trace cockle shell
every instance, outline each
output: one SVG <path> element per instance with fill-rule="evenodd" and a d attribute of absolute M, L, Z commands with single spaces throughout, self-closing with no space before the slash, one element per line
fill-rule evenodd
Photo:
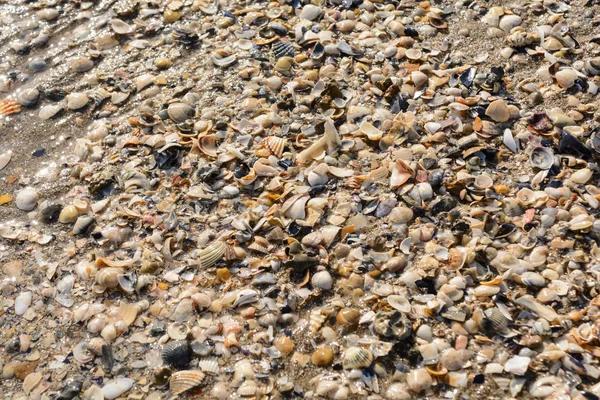
<path fill-rule="evenodd" d="M 345 352 L 344 358 L 342 364 L 344 369 L 360 369 L 365 368 L 370 366 L 374 359 L 373 355 L 369 350 L 359 347 L 349 347 Z"/>
<path fill-rule="evenodd" d="M 199 368 L 204 372 L 213 375 L 218 375 L 220 371 L 220 368 L 218 363 L 218 359 L 215 357 L 207 357 L 200 360 L 199 360 L 198 364 L 198 368 Z"/>
<path fill-rule="evenodd" d="M 12 99 L 8 99 L 0 102 L 0 113 L 2 116 L 6 116 L 14 114 L 21 112 L 21 105 L 17 101 Z"/>
<path fill-rule="evenodd" d="M 225 254 L 226 244 L 221 241 L 216 241 L 205 248 L 198 253 L 198 259 L 202 268 L 207 268 L 211 267 L 217 263 Z"/>
<path fill-rule="evenodd" d="M 280 137 L 271 136 L 264 139 L 264 146 L 274 155 L 279 158 L 282 156 L 286 144 L 286 140 Z"/>
<path fill-rule="evenodd" d="M 169 386 L 170 390 L 174 395 L 178 395 L 196 387 L 200 385 L 204 378 L 205 374 L 198 370 L 186 370 L 184 371 L 178 371 L 173 373 L 169 381 Z"/>

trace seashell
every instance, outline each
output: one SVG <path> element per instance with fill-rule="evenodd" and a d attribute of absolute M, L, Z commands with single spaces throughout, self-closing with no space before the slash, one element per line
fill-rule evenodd
<path fill-rule="evenodd" d="M 98 89 L 92 91 L 88 93 L 89 98 L 93 101 L 95 106 L 99 107 L 103 101 L 111 97 L 111 93 L 106 90 L 107 89 L 102 88 L 98 88 Z"/>
<path fill-rule="evenodd" d="M 498 26 L 501 29 L 506 32 L 509 32 L 514 28 L 518 26 L 522 23 L 522 18 L 516 15 L 512 14 L 510 15 L 505 15 L 501 17 Z"/>
<path fill-rule="evenodd" d="M 327 315 L 324 314 L 321 308 L 315 308 L 317 309 L 313 309 L 310 313 L 309 320 L 309 331 L 310 331 L 312 335 L 316 334 L 323 324 L 327 318 Z"/>
<path fill-rule="evenodd" d="M 247 380 L 242 383 L 242 385 L 237 389 L 237 394 L 242 397 L 250 397 L 255 395 L 258 389 L 258 385 L 252 380 Z"/>
<path fill-rule="evenodd" d="M 0 104 L 0 113 L 2 116 L 6 116 L 14 114 L 21 112 L 21 106 L 18 101 L 11 99 L 6 99 L 8 100 L 1 101 Z"/>
<path fill-rule="evenodd" d="M 243 289 L 238 292 L 235 300 L 233 304 L 232 303 L 232 308 L 238 307 L 243 305 L 250 304 L 258 300 L 258 292 L 254 290 L 250 289 Z"/>
<path fill-rule="evenodd" d="M 118 310 L 118 312 L 122 319 L 127 325 L 131 325 L 135 320 L 137 316 L 138 312 L 138 307 L 135 305 L 126 303 L 125 301 L 121 301 Z"/>
<path fill-rule="evenodd" d="M 422 50 L 418 49 L 414 49 L 410 48 L 412 49 L 408 49 L 405 54 L 408 59 L 413 60 L 418 60 L 422 58 L 423 54 Z"/>
<path fill-rule="evenodd" d="M 134 270 L 126 274 L 120 274 L 117 278 L 119 287 L 127 293 L 133 293 L 135 290 L 137 279 L 137 274 Z"/>
<path fill-rule="evenodd" d="M 41 108 L 38 115 L 40 119 L 45 120 L 51 119 L 59 113 L 64 109 L 64 107 L 60 105 L 54 105 L 50 104 L 52 105 L 47 105 Z"/>
<path fill-rule="evenodd" d="M 217 58 L 216 56 L 212 56 L 211 59 L 214 65 L 219 66 L 217 67 L 225 68 L 230 66 L 234 64 L 237 60 L 237 56 L 235 54 L 227 57 Z"/>
<path fill-rule="evenodd" d="M 17 207 L 21 210 L 26 211 L 31 211 L 36 208 L 39 198 L 39 193 L 36 189 L 31 187 L 27 187 L 20 191 L 17 195 L 15 199 L 15 203 Z"/>
<path fill-rule="evenodd" d="M 316 366 L 324 367 L 331 364 L 333 360 L 333 351 L 328 347 L 321 347 L 316 349 L 311 356 L 311 362 Z"/>
<path fill-rule="evenodd" d="M 205 248 L 198 253 L 198 259 L 200 263 L 200 268 L 209 268 L 216 264 L 220 259 L 224 256 L 226 247 L 225 243 L 221 241 L 216 241 Z"/>
<path fill-rule="evenodd" d="M 123 274 L 124 271 L 120 268 L 110 267 L 100 269 L 96 274 L 95 279 L 96 283 L 105 288 L 116 288 L 119 284 L 118 279 L 118 275 Z"/>
<path fill-rule="evenodd" d="M 188 341 L 184 340 L 172 340 L 165 344 L 161 352 L 161 357 L 164 362 L 168 365 L 179 366 L 184 366 L 188 365 L 191 360 L 193 352 L 191 347 Z"/>
<path fill-rule="evenodd" d="M 596 57 L 588 59 L 584 62 L 584 66 L 587 73 L 593 76 L 597 76 L 600 75 L 600 57 Z"/>
<path fill-rule="evenodd" d="M 276 157 L 281 158 L 286 144 L 286 140 L 284 138 L 272 136 L 268 136 L 263 142 L 265 147 Z"/>
<path fill-rule="evenodd" d="M 257 176 L 275 176 L 279 174 L 278 170 L 272 167 L 269 161 L 265 159 L 258 159 L 253 166 L 254 171 L 256 172 Z"/>
<path fill-rule="evenodd" d="M 94 218 L 90 216 L 80 216 L 76 220 L 72 230 L 75 235 L 79 235 L 87 233 L 95 222 Z"/>
<path fill-rule="evenodd" d="M 173 103 L 168 106 L 167 111 L 169 116 L 174 122 L 179 123 L 185 122 L 185 121 L 194 117 L 195 111 L 193 107 L 185 103 Z"/>
<path fill-rule="evenodd" d="M 29 395 L 33 390 L 41 381 L 43 377 L 42 373 L 37 373 L 33 372 L 33 373 L 28 374 L 23 381 L 22 387 L 25 394 Z"/>
<path fill-rule="evenodd" d="M 404 295 L 400 294 L 398 295 L 391 295 L 386 298 L 386 300 L 390 306 L 399 311 L 408 315 L 411 311 L 411 305 L 408 299 Z"/>
<path fill-rule="evenodd" d="M 111 95 L 111 103 L 114 104 L 120 104 L 124 102 L 129 96 L 131 94 L 128 92 L 123 92 L 113 91 Z"/>
<path fill-rule="evenodd" d="M 410 334 L 412 330 L 410 321 L 399 311 L 394 311 L 392 312 L 381 312 L 377 314 L 373 323 L 373 330 L 379 335 L 387 338 L 390 337 L 394 337 L 400 340 L 406 339 Z"/>
<path fill-rule="evenodd" d="M 541 274 L 534 272 L 528 271 L 521 274 L 514 274 L 513 277 L 516 281 L 524 284 L 528 286 L 542 287 L 546 286 L 546 280 Z"/>
<path fill-rule="evenodd" d="M 295 57 L 295 50 L 293 45 L 287 41 L 283 41 L 279 40 L 272 44 L 272 49 L 273 53 L 277 59 L 284 57 Z"/>
<path fill-rule="evenodd" d="M 125 378 L 121 378 L 106 382 L 106 383 L 102 388 L 102 392 L 105 399 L 112 400 L 117 398 L 128 391 L 133 387 L 134 381 L 131 379 Z"/>
<path fill-rule="evenodd" d="M 203 135 L 198 138 L 197 145 L 198 149 L 203 153 L 211 157 L 217 158 L 217 148 L 215 139 L 215 135 Z"/>
<path fill-rule="evenodd" d="M 363 121 L 360 126 L 359 129 L 361 133 L 365 134 L 368 138 L 370 140 L 379 140 L 383 137 L 383 132 L 380 130 L 376 128 L 370 123 L 366 121 Z"/>
<path fill-rule="evenodd" d="M 204 378 L 205 374 L 198 370 L 187 370 L 185 371 L 178 371 L 173 373 L 170 378 L 169 383 L 169 389 L 174 395 L 178 395 L 194 388 L 200 385 Z"/>
<path fill-rule="evenodd" d="M 566 68 L 568 69 L 563 69 L 558 71 L 554 76 L 558 84 L 563 88 L 567 89 L 573 86 L 578 77 L 576 71 L 570 68 Z"/>
<path fill-rule="evenodd" d="M 585 184 L 591 179 L 593 174 L 592 170 L 591 170 L 587 168 L 583 168 L 573 173 L 570 178 L 574 183 L 581 184 Z"/>
<path fill-rule="evenodd" d="M 93 68 L 94 64 L 93 61 L 88 58 L 80 56 L 81 57 L 76 57 L 75 59 L 70 62 L 70 69 L 76 72 L 84 72 L 88 71 Z"/>
<path fill-rule="evenodd" d="M 119 19 L 111 19 L 109 22 L 112 30 L 116 33 L 120 35 L 125 35 L 130 34 L 134 32 L 134 28 L 123 21 Z"/>
<path fill-rule="evenodd" d="M 66 96 L 66 104 L 68 109 L 73 110 L 77 110 L 82 108 L 86 106 L 90 100 L 86 93 L 72 93 Z"/>
<path fill-rule="evenodd" d="M 525 295 L 517 299 L 516 298 L 516 303 L 536 313 L 540 317 L 545 319 L 549 322 L 552 322 L 556 320 L 558 316 L 557 314 L 551 307 L 545 306 L 539 303 L 530 295 Z"/>
<path fill-rule="evenodd" d="M 344 369 L 360 369 L 369 367 L 373 361 L 374 358 L 372 353 L 368 350 L 360 347 L 350 347 L 346 349 L 342 365 Z"/>
<path fill-rule="evenodd" d="M 31 304 L 33 295 L 32 296 L 32 292 L 27 291 L 20 294 L 19 295 L 15 300 L 14 306 L 16 315 L 23 315 L 29 308 Z"/>
<path fill-rule="evenodd" d="M 25 89 L 21 91 L 21 92 L 17 94 L 17 100 L 22 106 L 29 107 L 34 106 L 38 101 L 40 94 L 39 90 L 34 88 L 28 88 L 30 89 Z"/>
<path fill-rule="evenodd" d="M 545 147 L 535 147 L 532 151 L 530 155 L 530 164 L 534 167 L 543 170 L 551 169 L 550 168 L 554 163 L 554 155 L 550 149 Z"/>
<path fill-rule="evenodd" d="M 331 290 L 333 286 L 333 279 L 328 271 L 319 271 L 313 275 L 311 279 L 311 283 L 314 287 L 319 288 L 325 290 Z"/>
<path fill-rule="evenodd" d="M 8 164 L 10 161 L 12 157 L 12 153 L 11 152 L 7 152 L 0 155 L 0 170 L 4 169 Z"/>
<path fill-rule="evenodd" d="M 215 357 L 207 357 L 199 360 L 198 364 L 198 368 L 199 368 L 204 372 L 211 375 L 218 375 L 220 371 L 220 368 L 218 363 L 218 359 Z"/>
<path fill-rule="evenodd" d="M 337 325 L 345 327 L 349 329 L 356 329 L 359 323 L 360 317 L 360 313 L 358 310 L 351 308 L 342 308 L 338 313 L 336 317 L 336 323 Z"/>
<path fill-rule="evenodd" d="M 318 6 L 311 4 L 306 4 L 302 9 L 299 15 L 300 19 L 305 19 L 309 21 L 313 21 L 317 19 L 321 14 L 321 10 Z"/>
<path fill-rule="evenodd" d="M 403 160 L 398 159 L 392 166 L 392 172 L 390 180 L 390 188 L 394 189 L 402 185 L 408 181 L 412 177 L 414 170 L 407 164 Z"/>
<path fill-rule="evenodd" d="M 485 189 L 490 188 L 493 186 L 494 182 L 492 178 L 489 175 L 485 174 L 481 174 L 476 177 L 474 182 L 474 186 L 479 189 Z"/>
<path fill-rule="evenodd" d="M 507 122 L 510 118 L 510 113 L 508 107 L 505 102 L 505 101 L 501 99 L 497 99 L 489 104 L 486 110 L 485 114 L 493 120 L 497 122 Z"/>
<path fill-rule="evenodd" d="M 50 21 L 54 20 L 58 17 L 59 13 L 58 9 L 52 8 L 44 8 L 40 10 L 35 14 L 42 20 L 45 21 Z"/>
<path fill-rule="evenodd" d="M 278 59 L 275 65 L 275 70 L 281 73 L 285 73 L 291 70 L 292 67 L 294 63 L 294 59 L 291 57 L 287 56 L 283 56 Z"/>

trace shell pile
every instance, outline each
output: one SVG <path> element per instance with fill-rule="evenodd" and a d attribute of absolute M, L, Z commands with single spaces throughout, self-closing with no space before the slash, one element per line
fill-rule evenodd
<path fill-rule="evenodd" d="M 524 2 L 376 0 L 192 0 L 40 1 L 6 0 L 0 8 L 0 394 L 10 399 L 152 399 L 182 398 L 413 399 L 598 399 L 600 395 L 600 217 L 600 114 L 598 92 L 600 81 L 600 6 L 597 1 L 533 0 Z"/>

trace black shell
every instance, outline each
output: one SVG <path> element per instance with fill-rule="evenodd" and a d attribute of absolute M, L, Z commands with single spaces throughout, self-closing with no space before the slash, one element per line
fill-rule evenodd
<path fill-rule="evenodd" d="M 295 50 L 293 46 L 293 45 L 288 42 L 282 41 L 278 41 L 272 44 L 272 50 L 274 54 L 277 59 L 286 56 L 290 57 L 294 57 L 295 55 Z"/>
<path fill-rule="evenodd" d="M 176 366 L 185 366 L 191 361 L 192 355 L 192 349 L 188 341 L 182 340 L 173 340 L 164 345 L 161 353 L 161 357 L 166 364 Z"/>

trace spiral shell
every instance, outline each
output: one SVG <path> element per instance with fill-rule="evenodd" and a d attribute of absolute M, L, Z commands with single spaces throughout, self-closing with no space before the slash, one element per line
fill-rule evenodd
<path fill-rule="evenodd" d="M 202 268 L 208 268 L 214 265 L 224 256 L 226 247 L 225 243 L 221 241 L 216 241 L 199 252 L 198 257 Z"/>
<path fill-rule="evenodd" d="M 346 351 L 342 364 L 344 369 L 359 369 L 369 367 L 373 361 L 374 358 L 372 353 L 368 350 L 358 347 L 349 347 Z"/>
<path fill-rule="evenodd" d="M 165 344 L 161 352 L 161 357 L 166 364 L 170 365 L 179 366 L 183 366 L 187 365 L 190 361 L 192 357 L 192 349 L 188 341 L 184 340 L 174 340 Z"/>
<path fill-rule="evenodd" d="M 200 385 L 203 380 L 205 375 L 203 372 L 196 370 L 187 370 L 183 371 L 178 371 L 172 374 L 169 383 L 170 391 L 175 395 L 183 393 Z"/>
<path fill-rule="evenodd" d="M 310 333 L 314 335 L 320 328 L 323 324 L 327 318 L 327 317 L 320 308 L 319 309 L 315 309 L 311 311 L 309 319 L 309 327 Z"/>

